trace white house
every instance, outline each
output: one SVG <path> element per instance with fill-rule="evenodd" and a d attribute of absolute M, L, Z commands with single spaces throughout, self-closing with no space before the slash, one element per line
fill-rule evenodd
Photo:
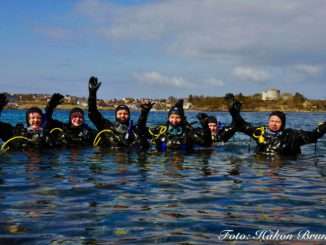
<path fill-rule="evenodd" d="M 276 100 L 280 98 L 280 90 L 274 89 L 269 89 L 262 92 L 262 100 Z"/>

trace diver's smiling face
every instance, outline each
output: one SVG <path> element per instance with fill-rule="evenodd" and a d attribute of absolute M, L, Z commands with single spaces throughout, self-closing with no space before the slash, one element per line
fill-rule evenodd
<path fill-rule="evenodd" d="M 208 123 L 208 126 L 211 132 L 211 134 L 216 135 L 218 131 L 218 125 L 215 123 Z"/>
<path fill-rule="evenodd" d="M 168 119 L 169 123 L 173 126 L 178 126 L 182 121 L 182 119 L 180 115 L 176 114 L 171 114 Z"/>
<path fill-rule="evenodd" d="M 274 115 L 273 115 L 269 117 L 268 123 L 268 127 L 272 132 L 276 132 L 280 130 L 282 126 L 282 122 L 281 120 L 278 116 Z"/>
<path fill-rule="evenodd" d="M 118 110 L 116 113 L 116 117 L 120 123 L 124 123 L 128 122 L 129 118 L 129 112 L 126 110 Z"/>
<path fill-rule="evenodd" d="M 72 112 L 71 119 L 71 123 L 74 127 L 78 127 L 82 125 L 84 122 L 84 118 L 82 113 L 78 112 L 74 112 L 73 114 Z"/>
<path fill-rule="evenodd" d="M 39 129 L 41 126 L 42 119 L 42 115 L 40 115 L 40 114 L 36 112 L 33 112 L 28 114 L 28 120 L 30 127 L 34 130 Z"/>

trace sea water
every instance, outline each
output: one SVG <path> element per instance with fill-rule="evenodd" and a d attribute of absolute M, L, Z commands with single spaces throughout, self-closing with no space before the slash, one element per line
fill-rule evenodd
<path fill-rule="evenodd" d="M 236 240 L 244 242 L 248 240 L 277 240 L 292 241 L 296 239 L 302 240 L 312 234 L 326 235 L 326 140 L 324 136 L 316 146 L 313 144 L 302 147 L 303 153 L 297 160 L 272 160 L 257 158 L 253 152 L 254 144 L 248 137 L 237 133 L 230 142 L 210 149 L 202 149 L 190 154 L 174 153 L 158 153 L 152 150 L 146 153 L 105 151 L 94 148 L 68 149 L 55 149 L 38 152 L 17 152 L 0 155 L 0 244 L 214 244 L 221 243 L 225 240 Z M 287 127 L 311 130 L 320 122 L 325 120 L 325 113 L 287 113 Z M 1 120 L 13 123 L 24 122 L 25 118 L 23 111 L 4 111 L 1 116 Z M 242 113 L 247 120 L 257 125 L 266 123 L 268 113 Z M 152 112 L 149 118 L 150 126 L 166 122 L 166 112 Z M 231 120 L 227 113 L 210 113 L 217 116 L 226 126 Z M 64 121 L 68 118 L 68 111 L 57 111 L 54 116 Z M 190 112 L 186 114 L 189 121 L 195 121 L 195 113 Z M 114 120 L 113 112 L 104 112 L 105 117 Z M 132 118 L 137 121 L 138 113 L 133 113 Z"/>

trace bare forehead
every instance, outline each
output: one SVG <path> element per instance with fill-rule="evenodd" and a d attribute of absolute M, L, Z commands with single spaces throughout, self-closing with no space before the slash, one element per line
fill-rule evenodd
<path fill-rule="evenodd" d="M 121 109 L 117 111 L 117 114 L 127 113 L 128 115 L 128 111 L 124 109 Z"/>
<path fill-rule="evenodd" d="M 181 116 L 177 114 L 172 113 L 169 117 L 172 118 L 172 117 L 177 118 L 175 117 L 180 118 L 181 118 Z"/>
<path fill-rule="evenodd" d="M 30 117 L 41 117 L 41 114 L 37 112 L 31 112 L 27 115 Z"/>
<path fill-rule="evenodd" d="M 80 112 L 74 112 L 70 115 L 76 117 L 77 116 L 81 116 L 82 118 L 83 114 Z"/>
<path fill-rule="evenodd" d="M 281 119 L 277 116 L 275 115 L 273 115 L 269 117 L 269 120 L 272 121 L 281 121 Z"/>

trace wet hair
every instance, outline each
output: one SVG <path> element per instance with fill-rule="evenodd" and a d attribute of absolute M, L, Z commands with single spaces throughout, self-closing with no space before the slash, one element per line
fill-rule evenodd
<path fill-rule="evenodd" d="M 29 108 L 26 112 L 25 117 L 26 115 L 26 123 L 28 127 L 30 126 L 29 121 L 29 114 L 33 113 L 37 113 L 41 115 L 41 121 L 43 122 L 44 117 L 43 116 L 42 110 L 38 107 L 33 107 Z"/>
<path fill-rule="evenodd" d="M 269 114 L 269 119 L 272 116 L 276 116 L 280 119 L 282 124 L 280 130 L 284 130 L 284 129 L 286 125 L 286 117 L 285 113 L 284 113 L 280 111 L 274 111 Z"/>

